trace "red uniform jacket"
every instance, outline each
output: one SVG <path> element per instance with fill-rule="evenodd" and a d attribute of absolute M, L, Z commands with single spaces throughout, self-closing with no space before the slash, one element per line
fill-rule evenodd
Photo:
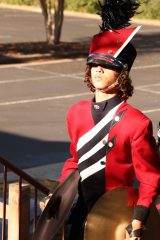
<path fill-rule="evenodd" d="M 149 207 L 160 188 L 160 161 L 155 139 L 152 135 L 152 123 L 145 115 L 125 102 L 123 102 L 117 110 L 115 116 L 124 111 L 122 119 L 113 127 L 109 133 L 108 141 L 116 135 L 116 143 L 112 150 L 107 154 L 107 158 L 105 170 L 106 174 L 106 191 L 122 186 L 133 186 L 134 178 L 136 177 L 140 183 L 139 188 L 139 197 L 137 203 L 139 205 Z M 65 162 L 62 172 L 62 177 L 58 180 L 61 181 L 74 169 L 78 169 L 78 160 L 76 148 L 79 138 L 95 126 L 92 116 L 91 109 L 91 100 L 87 101 L 82 101 L 72 106 L 69 110 L 67 116 L 67 123 L 69 135 L 71 139 L 70 151 L 73 156 Z"/>

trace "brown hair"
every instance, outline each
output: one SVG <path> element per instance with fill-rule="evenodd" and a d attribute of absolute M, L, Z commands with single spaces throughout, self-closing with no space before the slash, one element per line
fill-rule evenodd
<path fill-rule="evenodd" d="M 132 84 L 132 81 L 130 77 L 129 78 L 129 73 L 128 71 L 124 71 L 120 73 L 117 72 L 118 81 L 119 85 L 118 84 L 117 94 L 122 98 L 120 99 L 126 100 L 131 96 L 132 96 L 134 88 Z M 85 77 L 84 81 L 87 85 L 90 90 L 90 91 L 95 92 L 95 89 L 92 83 L 91 78 L 91 66 L 87 65 L 86 68 L 85 73 Z"/>

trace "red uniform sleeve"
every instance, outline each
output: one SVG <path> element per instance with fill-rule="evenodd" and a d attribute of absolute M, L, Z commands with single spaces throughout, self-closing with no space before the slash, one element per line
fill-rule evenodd
<path fill-rule="evenodd" d="M 137 130 L 134 134 L 132 141 L 132 156 L 136 177 L 138 180 L 140 184 L 139 189 L 139 197 L 137 203 L 137 205 L 143 206 L 148 208 L 153 201 L 157 194 L 159 189 L 160 189 L 160 160 L 157 147 L 156 142 L 152 134 L 152 124 L 150 120 L 146 118 L 144 118 L 139 125 L 138 129 Z"/>
<path fill-rule="evenodd" d="M 71 118 L 69 113 L 68 111 L 67 118 L 67 127 L 69 135 L 71 140 L 70 149 L 71 158 L 67 159 L 65 163 L 64 164 L 61 174 L 61 177 L 57 180 L 60 182 L 64 180 L 72 171 L 78 168 L 78 162 L 76 149 L 76 145 L 73 141 L 72 129 L 72 125 L 69 119 Z"/>

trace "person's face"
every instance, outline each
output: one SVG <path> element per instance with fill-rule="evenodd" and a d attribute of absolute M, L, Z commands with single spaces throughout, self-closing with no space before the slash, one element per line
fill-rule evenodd
<path fill-rule="evenodd" d="M 114 83 L 115 83 L 116 80 L 118 76 L 118 73 L 116 71 L 109 69 L 102 67 L 104 66 L 97 65 L 93 65 L 91 68 L 91 77 L 92 83 L 95 88 L 95 89 L 99 90 L 103 90 L 106 89 Z"/>

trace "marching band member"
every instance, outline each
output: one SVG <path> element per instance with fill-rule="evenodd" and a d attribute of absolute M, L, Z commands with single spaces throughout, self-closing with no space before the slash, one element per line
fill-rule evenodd
<path fill-rule="evenodd" d="M 131 41 L 134 36 L 141 27 L 126 28 L 130 25 L 129 21 L 139 6 L 137 2 L 133 0 L 106 0 L 101 6 L 101 14 L 102 20 L 101 31 L 93 37 L 87 62 L 85 74 L 85 81 L 90 90 L 94 93 L 93 98 L 88 100 L 82 100 L 74 105 L 68 110 L 67 119 L 68 132 L 71 140 L 71 144 L 70 148 L 72 157 L 65 162 L 60 180 L 60 183 L 71 172 L 75 169 L 79 169 L 80 179 L 78 190 L 79 195 L 75 206 L 69 218 L 65 224 L 64 231 L 64 240 L 84 240 L 84 230 L 86 219 L 94 203 L 107 191 L 120 187 L 127 186 L 132 187 L 136 178 L 139 183 L 139 192 L 138 199 L 135 203 L 133 216 L 129 230 L 126 233 L 126 239 L 135 240 L 140 240 L 142 227 L 144 226 L 150 207 L 156 196 L 160 188 L 160 161 L 156 142 L 153 136 L 151 120 L 140 111 L 127 103 L 127 99 L 133 95 L 133 87 L 130 75 L 130 71 L 137 54 L 136 50 Z"/>

